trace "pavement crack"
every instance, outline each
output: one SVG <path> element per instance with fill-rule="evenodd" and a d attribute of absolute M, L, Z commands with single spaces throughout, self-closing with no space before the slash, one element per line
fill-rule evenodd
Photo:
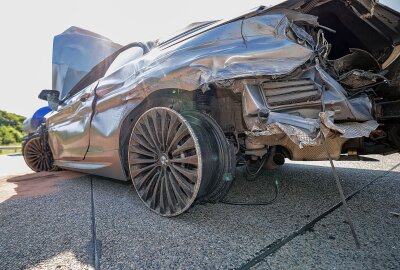
<path fill-rule="evenodd" d="M 89 264 L 93 266 L 95 270 L 99 270 L 100 268 L 100 260 L 101 244 L 96 235 L 96 229 L 95 210 L 94 193 L 93 184 L 93 180 L 91 176 L 89 176 L 90 178 L 91 192 L 91 226 L 92 238 L 90 242 L 89 251 L 90 256 L 89 257 Z"/>
<path fill-rule="evenodd" d="M 271 244 L 265 247 L 256 253 L 254 257 L 242 265 L 236 268 L 240 270 L 247 270 L 261 262 L 267 257 L 271 255 L 277 251 L 289 242 L 298 236 L 303 234 L 308 231 L 311 231 L 315 225 L 317 223 L 324 218 L 329 215 L 342 206 L 342 202 L 339 202 L 331 207 L 308 223 L 303 226 L 299 229 L 293 232 L 287 236 L 277 240 Z M 400 166 L 400 162 L 390 169 L 372 180 L 362 187 L 346 197 L 346 201 L 351 200 L 355 196 L 378 180 L 386 176 L 398 167 Z"/>

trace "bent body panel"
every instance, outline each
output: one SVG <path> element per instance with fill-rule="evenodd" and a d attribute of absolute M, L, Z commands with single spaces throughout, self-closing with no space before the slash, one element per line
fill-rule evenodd
<path fill-rule="evenodd" d="M 97 83 L 94 83 L 72 97 L 63 104 L 58 112 L 50 116 L 47 120 L 47 124 L 49 135 L 49 143 L 55 160 L 74 160 L 76 161 L 83 160 L 88 149 L 90 137 L 89 138 L 91 116 L 93 112 L 93 107 L 95 104 L 95 90 Z"/>

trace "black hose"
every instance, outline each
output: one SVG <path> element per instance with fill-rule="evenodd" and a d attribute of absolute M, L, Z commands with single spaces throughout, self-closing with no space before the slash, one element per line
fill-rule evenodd
<path fill-rule="evenodd" d="M 275 180 L 274 183 L 274 197 L 270 200 L 268 201 L 252 202 L 236 201 L 222 200 L 221 203 L 230 205 L 255 206 L 268 205 L 274 203 L 277 199 L 279 195 L 279 184 L 278 180 Z"/>
<path fill-rule="evenodd" d="M 271 200 L 267 201 L 253 202 L 235 201 L 223 200 L 219 201 L 224 204 L 233 205 L 257 206 L 263 205 L 267 205 L 271 204 L 276 201 L 278 197 L 280 192 L 279 188 L 279 184 L 278 180 L 274 180 L 274 196 Z M 255 180 L 259 175 L 268 158 L 268 155 L 265 155 L 262 160 L 260 165 L 258 169 L 254 172 L 251 171 L 246 161 L 243 157 L 239 157 L 238 160 L 242 160 L 244 163 L 246 170 L 246 180 L 249 181 L 255 181 Z"/>
<path fill-rule="evenodd" d="M 255 180 L 260 174 L 262 169 L 266 162 L 268 158 L 268 155 L 266 155 L 262 158 L 261 163 L 257 170 L 253 172 L 252 171 L 249 167 L 245 158 L 241 157 L 239 157 L 239 160 L 242 160 L 244 163 L 246 171 L 246 173 L 245 177 L 247 181 L 255 181 Z"/>

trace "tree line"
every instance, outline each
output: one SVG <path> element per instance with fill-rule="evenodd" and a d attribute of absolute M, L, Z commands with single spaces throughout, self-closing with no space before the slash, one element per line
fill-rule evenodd
<path fill-rule="evenodd" d="M 16 145 L 21 143 L 23 138 L 25 135 L 22 125 L 23 122 L 26 118 L 22 116 L 4 111 L 0 110 L 0 145 Z"/>

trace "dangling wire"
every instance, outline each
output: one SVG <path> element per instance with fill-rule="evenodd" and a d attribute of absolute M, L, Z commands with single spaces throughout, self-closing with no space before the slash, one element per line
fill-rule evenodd
<path fill-rule="evenodd" d="M 330 45 L 328 41 L 326 39 L 322 30 L 319 30 L 317 33 L 317 43 L 316 48 L 321 62 L 325 62 L 323 61 L 328 57 L 330 50 Z"/>
<path fill-rule="evenodd" d="M 276 179 L 273 186 L 274 188 L 274 196 L 271 200 L 265 201 L 254 202 L 236 201 L 225 200 L 219 201 L 224 204 L 235 205 L 256 206 L 263 205 L 267 205 L 271 204 L 276 201 L 278 197 L 280 192 L 279 185 L 279 181 Z M 265 164 L 267 159 L 268 159 L 268 155 L 265 155 L 263 158 L 259 167 L 255 172 L 252 172 L 249 167 L 246 160 L 242 157 L 238 159 L 244 161 L 244 163 L 246 171 L 246 180 L 249 181 L 255 181 L 258 176 L 259 176 L 261 171 Z"/>
<path fill-rule="evenodd" d="M 279 186 L 279 182 L 280 181 L 276 180 L 274 182 L 274 196 L 271 200 L 267 201 L 252 202 L 238 201 L 223 200 L 220 202 L 224 204 L 235 205 L 256 206 L 264 205 L 268 205 L 274 203 L 277 199 L 279 195 L 280 191 Z"/>
<path fill-rule="evenodd" d="M 254 171 L 251 170 L 247 162 L 244 157 L 239 157 L 239 160 L 245 161 L 244 162 L 246 173 L 245 177 L 247 181 L 255 181 L 255 180 L 260 174 L 262 169 L 267 161 L 268 155 L 264 155 L 258 168 Z"/>

